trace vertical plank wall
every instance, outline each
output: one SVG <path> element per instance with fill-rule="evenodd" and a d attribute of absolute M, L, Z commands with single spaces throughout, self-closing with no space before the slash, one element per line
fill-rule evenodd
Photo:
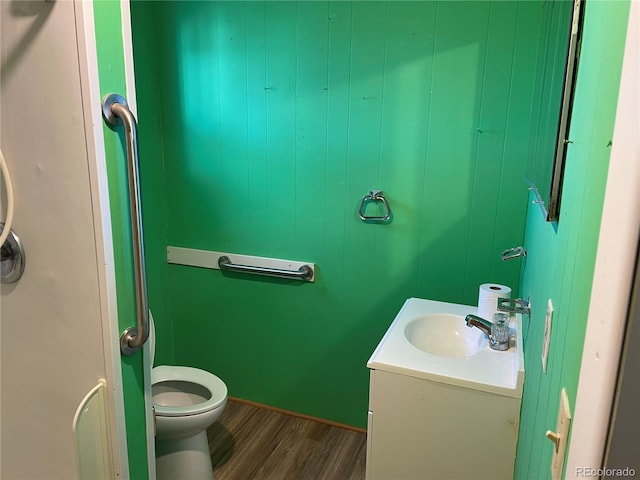
<path fill-rule="evenodd" d="M 368 389 L 366 361 L 405 299 L 411 296 L 475 304 L 479 285 L 489 280 L 518 287 L 520 262 L 499 262 L 500 250 L 522 244 L 527 200 L 525 172 L 541 3 L 540 2 L 134 2 L 132 6 L 143 172 L 143 195 L 145 216 L 155 218 L 145 237 L 156 274 L 150 278 L 151 301 L 158 326 L 157 362 L 193 365 L 216 373 L 227 383 L 231 395 L 358 426 L 365 426 Z M 167 245 L 315 262 L 318 267 L 315 284 L 298 285 L 275 280 L 224 276 L 218 271 L 165 264 L 161 251 Z M 358 202 L 371 189 L 383 189 L 394 212 L 393 222 L 387 225 L 364 224 L 357 217 Z"/>
<path fill-rule="evenodd" d="M 555 429 L 561 390 L 566 387 L 571 410 L 575 412 L 575 404 L 595 261 L 614 124 L 630 2 L 585 2 L 584 30 L 569 137 L 573 142 L 568 148 L 564 179 L 563 196 L 559 222 L 555 224 L 545 222 L 539 208 L 534 205 L 529 206 L 525 242 L 528 253 L 522 279 L 521 294 L 531 298 L 533 309 L 527 328 L 525 355 L 526 375 L 522 408 L 515 479 L 549 478 L 553 445 L 545 436 L 545 431 Z M 547 299 L 552 299 L 554 309 L 547 372 L 543 372 L 540 359 L 543 339 Z M 567 478 L 576 478 L 577 472 L 566 472 Z"/>

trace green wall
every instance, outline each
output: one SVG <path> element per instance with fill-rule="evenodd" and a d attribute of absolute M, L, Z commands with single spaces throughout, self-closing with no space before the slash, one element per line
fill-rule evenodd
<path fill-rule="evenodd" d="M 132 266 L 131 236 L 125 150 L 122 128 L 112 129 L 103 123 L 108 180 L 117 295 L 117 313 L 120 332 L 136 323 L 134 284 Z M 143 364 L 141 351 L 135 355 L 121 358 L 123 390 L 125 409 L 126 431 L 130 479 L 135 480 L 148 479 L 146 424 L 145 407 L 143 391 Z M 98 102 L 108 93 L 118 93 L 126 96 L 123 47 L 122 38 L 120 2 L 95 1 L 93 5 L 101 98 L 91 100 Z"/>
<path fill-rule="evenodd" d="M 526 374 L 516 466 L 516 479 L 549 478 L 553 445 L 545 436 L 546 430 L 555 428 L 561 388 L 566 388 L 571 408 L 574 411 L 599 231 L 618 91 L 629 6 L 629 2 L 586 1 L 584 34 L 579 66 L 570 135 L 571 143 L 568 150 L 560 218 L 557 224 L 546 223 L 539 208 L 531 203 L 527 216 L 525 243 L 528 253 L 523 271 L 520 291 L 524 297 L 531 296 L 532 314 L 525 328 L 525 356 Z M 553 300 L 554 312 L 547 373 L 543 373 L 540 359 L 547 299 Z"/>
<path fill-rule="evenodd" d="M 491 281 L 518 287 L 521 262 L 500 262 L 500 250 L 522 244 L 527 200 L 524 178 L 531 112 L 531 99 L 542 4 L 537 2 L 444 2 L 134 2 L 132 7 L 143 177 L 143 206 L 146 219 L 153 218 L 153 225 L 145 224 L 151 300 L 158 331 L 157 363 L 188 364 L 215 372 L 228 384 L 230 395 L 362 427 L 366 424 L 368 388 L 367 359 L 406 298 L 414 296 L 475 305 L 480 283 Z M 267 279 L 226 276 L 217 271 L 166 264 L 166 245 L 316 262 L 317 282 L 303 285 Z M 389 225 L 363 224 L 356 216 L 361 197 L 376 187 L 385 191 L 395 216 Z"/>
<path fill-rule="evenodd" d="M 154 26 L 155 19 L 146 2 L 135 1 L 130 4 L 132 20 L 132 33 L 134 48 L 134 63 L 138 113 L 138 127 L 140 166 L 141 199 L 143 214 L 148 297 L 155 324 L 157 358 L 164 364 L 175 364 L 173 328 L 169 310 L 169 289 L 166 257 L 167 235 L 167 195 L 168 189 L 163 156 L 163 134 L 171 135 L 171 129 L 163 133 L 161 118 L 161 104 L 168 101 L 159 89 L 157 35 Z"/>

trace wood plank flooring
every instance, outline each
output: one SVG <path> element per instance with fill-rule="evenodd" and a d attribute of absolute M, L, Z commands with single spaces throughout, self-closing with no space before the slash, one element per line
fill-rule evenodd
<path fill-rule="evenodd" d="M 365 475 L 366 434 L 229 400 L 222 417 L 207 430 L 215 480 L 363 480 Z"/>

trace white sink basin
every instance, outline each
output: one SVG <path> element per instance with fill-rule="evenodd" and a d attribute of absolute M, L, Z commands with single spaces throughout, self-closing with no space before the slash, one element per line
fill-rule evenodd
<path fill-rule="evenodd" d="M 464 316 L 445 313 L 430 313 L 418 317 L 410 321 L 405 328 L 405 336 L 413 346 L 427 353 L 444 357 L 465 358 L 474 356 L 487 346 L 488 342 L 487 336 L 477 328 L 469 328 L 464 321 Z"/>
<path fill-rule="evenodd" d="M 510 348 L 506 351 L 495 351 L 490 348 L 486 336 L 479 329 L 467 327 L 463 318 L 468 314 L 477 314 L 477 307 L 414 298 L 410 298 L 404 304 L 367 363 L 368 368 L 406 375 L 513 397 L 521 397 L 524 378 L 524 361 L 521 334 L 521 319 L 519 314 L 512 318 Z"/>

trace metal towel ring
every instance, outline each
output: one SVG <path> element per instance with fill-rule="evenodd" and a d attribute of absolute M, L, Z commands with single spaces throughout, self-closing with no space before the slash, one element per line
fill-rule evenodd
<path fill-rule="evenodd" d="M 361 220 L 367 222 L 374 222 L 381 223 L 389 221 L 392 215 L 390 206 L 384 195 L 382 190 L 371 190 L 368 195 L 363 196 L 358 213 Z M 369 216 L 365 215 L 365 211 L 366 205 L 370 202 L 382 202 L 386 213 L 382 216 Z"/>

